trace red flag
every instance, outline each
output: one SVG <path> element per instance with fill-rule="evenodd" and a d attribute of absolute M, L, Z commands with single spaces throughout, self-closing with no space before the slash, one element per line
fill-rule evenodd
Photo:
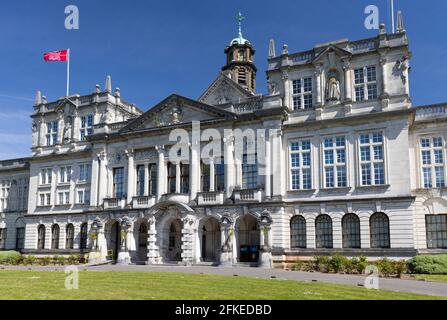
<path fill-rule="evenodd" d="M 44 55 L 44 59 L 46 62 L 59 61 L 67 61 L 68 59 L 68 50 L 63 50 L 59 51 L 46 53 Z"/>

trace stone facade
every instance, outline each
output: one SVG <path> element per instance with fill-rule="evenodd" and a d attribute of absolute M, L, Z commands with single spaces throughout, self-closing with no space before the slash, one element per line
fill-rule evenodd
<path fill-rule="evenodd" d="M 337 252 L 352 256 L 407 258 L 419 253 L 438 253 L 447 248 L 447 197 L 445 193 L 447 118 L 446 105 L 413 107 L 409 90 L 409 61 L 411 57 L 406 32 L 400 29 L 396 34 L 380 33 L 377 37 L 358 41 L 343 40 L 317 45 L 309 51 L 289 54 L 286 44 L 278 57 L 271 41 L 267 70 L 269 95 L 253 94 L 255 86 L 243 86 L 227 71 L 242 64 L 239 56 L 245 48 L 251 74 L 255 76 L 254 49 L 248 41 L 234 41 L 227 49 L 227 67 L 197 101 L 173 94 L 146 112 L 122 99 L 119 89 L 112 93 L 110 77 L 103 92 L 97 85 L 94 93 L 84 96 L 70 96 L 49 104 L 38 92 L 33 115 L 32 158 L 0 162 L 0 181 L 6 193 L 0 193 L 8 204 L 1 207 L 0 229 L 5 230 L 0 249 L 18 249 L 31 254 L 54 254 L 89 253 L 90 262 L 112 260 L 122 264 L 135 263 L 161 264 L 165 263 L 231 265 L 248 264 L 268 268 L 298 259 Z M 178 141 L 174 132 L 182 129 L 187 133 L 187 141 Z M 203 156 L 211 141 L 215 143 L 212 156 Z M 250 132 L 256 133 L 257 140 L 250 139 Z M 24 241 L 16 234 L 24 231 Z"/>

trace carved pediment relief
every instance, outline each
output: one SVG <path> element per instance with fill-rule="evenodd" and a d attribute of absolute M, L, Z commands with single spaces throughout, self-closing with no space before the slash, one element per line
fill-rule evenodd
<path fill-rule="evenodd" d="M 239 101 L 239 99 L 245 99 L 253 96 L 251 93 L 242 87 L 237 83 L 224 74 L 220 74 L 217 78 L 211 85 L 202 95 L 199 99 L 199 101 L 210 105 L 219 105 Z"/>
<path fill-rule="evenodd" d="M 176 95 L 172 95 L 141 116 L 130 123 L 122 129 L 122 132 L 172 126 L 188 123 L 195 121 L 202 121 L 234 118 L 237 116 L 230 112 L 183 97 Z"/>

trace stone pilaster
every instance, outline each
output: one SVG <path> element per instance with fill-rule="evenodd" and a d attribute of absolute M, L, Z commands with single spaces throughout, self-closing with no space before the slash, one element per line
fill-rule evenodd
<path fill-rule="evenodd" d="M 157 239 L 156 220 L 154 216 L 153 215 L 148 221 L 149 226 L 148 231 L 147 249 L 148 249 L 147 259 L 147 263 L 148 265 L 159 264 L 160 262 L 159 253 L 159 249 L 157 245 L 156 244 Z"/>
<path fill-rule="evenodd" d="M 134 161 L 134 154 L 133 150 L 126 150 L 126 154 L 128 159 L 128 168 L 127 189 L 127 204 L 131 204 L 134 194 L 135 196 L 135 183 L 136 185 L 135 177 L 136 173 Z"/>
<path fill-rule="evenodd" d="M 166 177 L 166 168 L 165 170 L 166 164 L 165 165 L 164 147 L 162 146 L 157 146 L 156 149 L 158 152 L 158 158 L 157 169 L 158 173 L 157 186 L 157 199 L 160 200 L 162 196 L 166 191 L 166 183 L 165 185 Z"/>

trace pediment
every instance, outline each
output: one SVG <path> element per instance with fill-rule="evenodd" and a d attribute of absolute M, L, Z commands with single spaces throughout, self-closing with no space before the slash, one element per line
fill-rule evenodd
<path fill-rule="evenodd" d="M 224 74 L 220 73 L 216 79 L 210 86 L 201 96 L 198 101 L 211 105 L 215 106 L 238 101 L 241 99 L 245 99 L 253 96 L 253 94 L 249 91 L 244 88 Z"/>
<path fill-rule="evenodd" d="M 120 131 L 125 132 L 141 130 L 164 127 L 173 126 L 199 121 L 234 119 L 236 115 L 230 112 L 196 101 L 177 95 L 172 95 L 139 117 L 132 121 Z"/>
<path fill-rule="evenodd" d="M 328 59 L 330 64 L 334 63 L 335 62 L 331 60 L 335 57 L 337 57 L 340 59 L 344 59 L 352 56 L 352 52 L 351 54 L 350 52 L 333 45 L 330 45 L 324 50 L 315 58 L 313 62 L 316 63 L 321 63 L 325 62 L 325 59 Z"/>

